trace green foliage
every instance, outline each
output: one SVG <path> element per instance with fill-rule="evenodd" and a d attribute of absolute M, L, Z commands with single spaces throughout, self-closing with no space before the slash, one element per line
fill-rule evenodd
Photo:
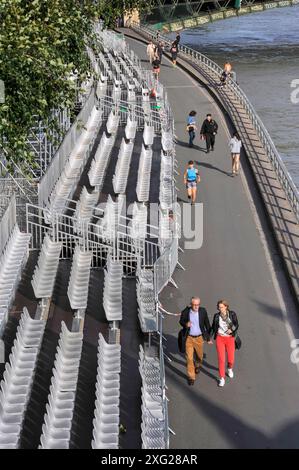
<path fill-rule="evenodd" d="M 65 107 L 73 108 L 75 95 L 75 85 L 69 75 L 75 70 L 83 81 L 89 69 L 89 63 L 86 53 L 86 44 L 94 45 L 93 29 L 94 21 L 101 17 L 107 26 L 114 26 L 117 17 L 122 16 L 123 12 L 143 7 L 145 0 L 86 0 L 82 1 L 78 0 L 0 0 L 0 77 L 5 83 L 5 103 L 0 105 L 0 149 L 4 147 L 8 162 L 11 158 L 20 165 L 25 159 L 27 164 L 33 164 L 33 157 L 26 143 L 30 128 L 35 124 L 37 119 L 47 123 L 52 110 Z"/>

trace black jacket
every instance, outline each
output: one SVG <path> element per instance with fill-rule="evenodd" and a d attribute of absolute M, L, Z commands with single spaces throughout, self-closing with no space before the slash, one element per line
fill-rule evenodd
<path fill-rule="evenodd" d="M 233 311 L 229 311 L 229 318 L 231 319 L 232 323 L 232 328 L 231 326 L 232 332 L 231 336 L 236 336 L 236 333 L 239 327 L 238 319 L 236 313 Z M 218 333 L 219 325 L 219 320 L 220 314 L 219 312 L 214 315 L 212 326 L 210 330 L 210 335 L 213 336 L 214 334 L 214 339 L 216 339 Z"/>
<path fill-rule="evenodd" d="M 199 317 L 199 323 L 202 334 L 205 341 L 209 341 L 210 340 L 210 336 L 209 331 L 210 333 L 211 328 L 206 309 L 200 306 L 198 311 Z M 189 311 L 190 313 L 191 306 L 187 306 L 181 313 L 180 322 L 181 326 L 185 329 L 187 329 L 186 324 L 190 321 L 189 316 Z"/>
<path fill-rule="evenodd" d="M 203 123 L 201 128 L 201 132 L 200 132 L 202 135 L 209 134 L 217 133 L 218 129 L 218 125 L 216 121 L 212 119 L 211 121 L 208 121 L 208 119 L 205 119 Z"/>

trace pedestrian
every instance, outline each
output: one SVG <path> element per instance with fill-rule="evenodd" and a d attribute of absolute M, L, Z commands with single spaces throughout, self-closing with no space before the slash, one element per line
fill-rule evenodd
<path fill-rule="evenodd" d="M 229 75 L 224 69 L 220 77 L 220 80 L 219 87 L 223 87 L 226 86 L 227 79 Z"/>
<path fill-rule="evenodd" d="M 228 61 L 226 62 L 225 63 L 223 69 L 229 76 L 232 70 L 232 66 L 230 62 Z"/>
<path fill-rule="evenodd" d="M 176 37 L 175 42 L 176 40 L 178 47 L 181 39 L 181 38 L 179 30 L 176 35 Z"/>
<path fill-rule="evenodd" d="M 219 86 L 222 87 L 226 86 L 227 80 L 231 75 L 232 70 L 232 66 L 230 62 L 228 61 L 226 61 L 223 68 L 223 71 L 220 77 L 220 81 Z"/>
<path fill-rule="evenodd" d="M 203 123 L 201 129 L 201 139 L 205 139 L 206 141 L 206 153 L 210 153 L 210 147 L 213 152 L 214 149 L 215 141 L 215 137 L 217 133 L 218 129 L 218 125 L 216 121 L 213 119 L 211 114 L 207 114 L 206 118 Z"/>
<path fill-rule="evenodd" d="M 196 123 L 196 121 L 195 117 L 197 113 L 194 110 L 189 113 L 187 121 L 187 125 L 186 129 L 189 134 L 189 147 L 193 147 L 193 142 L 195 138 Z"/>
<path fill-rule="evenodd" d="M 229 303 L 225 300 L 218 300 L 217 307 L 218 311 L 214 316 L 212 326 L 210 331 L 210 335 L 213 336 L 216 341 L 216 346 L 218 358 L 219 375 L 220 379 L 218 385 L 222 388 L 225 384 L 225 367 L 226 351 L 227 353 L 228 365 L 227 373 L 230 378 L 234 378 L 233 365 L 234 367 L 235 345 L 235 336 L 239 326 L 237 316 L 235 312 L 229 309 Z"/>
<path fill-rule="evenodd" d="M 160 60 L 158 54 L 156 53 L 152 62 L 153 72 L 154 75 L 157 80 L 159 78 L 160 68 Z"/>
<path fill-rule="evenodd" d="M 186 185 L 188 198 L 191 202 L 192 206 L 195 203 L 197 194 L 197 185 L 200 181 L 200 177 L 198 171 L 199 170 L 194 167 L 194 161 L 190 160 L 186 169 L 184 173 L 184 184 Z"/>
<path fill-rule="evenodd" d="M 195 379 L 200 370 L 199 367 L 203 360 L 203 355 L 204 341 L 208 342 L 208 344 L 211 344 L 209 332 L 211 328 L 206 309 L 200 306 L 200 297 L 191 297 L 191 304 L 188 306 L 181 312 L 180 323 L 184 330 L 186 330 L 187 337 L 186 342 L 186 359 L 187 365 L 188 385 L 194 385 Z"/>
<path fill-rule="evenodd" d="M 242 145 L 242 143 L 238 133 L 234 132 L 233 136 L 230 141 L 229 144 L 232 160 L 232 176 L 238 175 L 239 173 L 240 159 L 240 152 Z"/>
<path fill-rule="evenodd" d="M 170 48 L 171 53 L 173 66 L 175 67 L 176 65 L 178 50 L 178 45 L 176 41 L 174 41 L 171 46 L 171 50 Z"/>
<path fill-rule="evenodd" d="M 150 41 L 147 47 L 147 55 L 151 64 L 154 59 L 155 53 L 155 47 L 152 41 Z"/>
<path fill-rule="evenodd" d="M 158 56 L 160 61 L 160 65 L 162 62 L 162 58 L 164 47 L 163 48 L 163 43 L 161 41 L 157 44 L 156 49 L 156 53 Z"/>

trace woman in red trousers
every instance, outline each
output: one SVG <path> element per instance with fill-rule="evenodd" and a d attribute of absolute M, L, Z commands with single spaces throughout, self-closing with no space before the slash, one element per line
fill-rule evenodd
<path fill-rule="evenodd" d="M 237 316 L 235 312 L 230 310 L 228 302 L 225 300 L 220 300 L 217 304 L 218 312 L 214 316 L 210 334 L 213 335 L 216 342 L 216 346 L 218 358 L 219 376 L 220 376 L 219 385 L 222 388 L 225 384 L 225 372 L 226 352 L 227 354 L 228 369 L 227 372 L 229 377 L 233 379 L 234 375 L 233 368 L 234 364 L 235 346 L 235 336 L 239 326 Z"/>

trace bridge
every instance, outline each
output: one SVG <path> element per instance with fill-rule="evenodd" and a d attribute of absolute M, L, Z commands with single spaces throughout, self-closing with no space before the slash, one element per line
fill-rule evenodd
<path fill-rule="evenodd" d="M 196 1 L 188 0 L 184 2 L 177 0 L 157 0 L 149 12 L 145 11 L 140 14 L 140 23 L 146 25 L 151 25 L 152 29 L 160 30 L 166 33 L 178 31 L 182 29 L 193 28 L 199 27 L 210 22 L 221 20 L 252 13 L 267 11 L 270 9 L 296 5 L 298 4 L 298 0 L 275 0 L 271 1 L 267 0 L 206 0 Z M 130 24 L 129 17 L 126 24 Z"/>
<path fill-rule="evenodd" d="M 60 145 L 42 172 L 35 199 L 27 203 L 24 230 L 18 230 L 23 217 L 13 197 L 0 222 L 1 298 L 0 324 L 6 352 L 1 389 L 0 448 L 145 448 L 298 448 L 299 413 L 298 408 L 299 376 L 296 348 L 299 331 L 298 306 L 299 275 L 298 266 L 298 191 L 287 172 L 271 139 L 244 93 L 232 79 L 223 90 L 216 86 L 222 69 L 206 57 L 182 45 L 176 69 L 171 65 L 168 53 L 164 54 L 159 83 L 152 76 L 145 47 L 154 34 L 152 29 L 133 25 L 120 30 L 120 35 L 99 28 L 96 32 L 101 49 L 88 52 L 94 75 L 86 87 L 79 114 L 68 128 Z M 235 377 L 221 389 L 217 385 L 217 361 L 215 346 L 206 346 L 204 363 L 194 387 L 189 387 L 186 380 L 185 359 L 177 350 L 177 340 L 179 313 L 193 295 L 199 295 L 211 318 L 218 298 L 226 297 L 238 314 L 243 345 L 236 358 Z M 199 121 L 210 111 L 220 125 L 215 150 L 207 156 L 200 141 L 191 150 L 186 143 L 186 117 L 191 109 L 197 109 Z M 186 162 L 191 159 L 195 161 L 201 176 L 197 205 L 191 207 L 186 198 L 182 177 Z M 244 144 L 240 177 L 231 178 L 228 139 L 237 128 Z M 203 208 L 203 225 L 199 224 L 199 245 L 194 246 L 185 226 L 190 215 L 193 227 Z"/>

